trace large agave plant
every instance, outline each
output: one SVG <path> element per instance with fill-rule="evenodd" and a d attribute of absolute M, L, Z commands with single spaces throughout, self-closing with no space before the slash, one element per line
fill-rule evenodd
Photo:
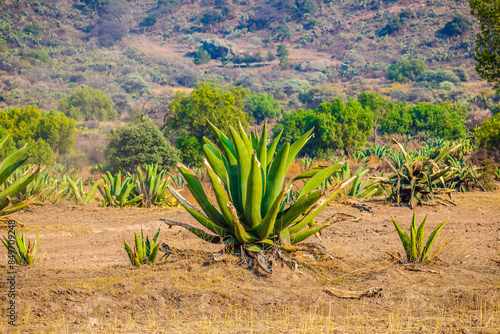
<path fill-rule="evenodd" d="M 42 170 L 42 168 L 38 166 L 33 166 L 29 168 L 12 183 L 6 182 L 11 175 L 26 162 L 29 157 L 28 153 L 32 146 L 26 146 L 10 155 L 1 162 L 0 163 L 0 217 L 8 215 L 22 209 L 31 204 L 37 199 L 40 193 L 34 195 L 24 199 L 16 201 L 16 196 L 22 191 L 39 175 Z M 0 139 L 0 149 L 1 149 L 9 136 Z"/>
<path fill-rule="evenodd" d="M 315 223 L 315 219 L 341 189 L 353 179 L 332 190 L 318 189 L 324 180 L 341 169 L 341 163 L 326 167 L 318 167 L 299 175 L 287 182 L 286 176 L 291 163 L 310 137 L 312 129 L 306 133 L 291 145 L 287 143 L 275 153 L 280 136 L 277 136 L 271 144 L 267 145 L 267 128 L 265 124 L 261 135 L 252 133 L 249 138 L 240 124 L 238 131 L 230 126 L 230 137 L 211 125 L 220 143 L 220 147 L 206 138 L 203 148 L 206 157 L 205 166 L 217 204 L 210 202 L 200 182 L 194 173 L 182 164 L 178 164 L 178 170 L 185 178 L 187 186 L 201 209 L 199 209 L 184 199 L 176 190 L 169 186 L 171 192 L 188 212 L 211 233 L 202 230 L 186 224 L 163 219 L 165 223 L 171 226 L 182 226 L 204 240 L 214 243 L 224 243 L 238 248 L 242 245 L 247 251 L 258 252 L 269 247 L 276 247 L 289 251 L 297 249 L 293 246 L 330 225 L 331 219 L 320 225 Z M 283 199 L 294 181 L 308 179 L 293 202 L 288 203 Z"/>
<path fill-rule="evenodd" d="M 435 159 L 415 160 L 409 155 L 401 144 L 393 139 L 393 140 L 400 148 L 404 157 L 404 162 L 400 168 L 395 168 L 386 158 L 386 161 L 394 173 L 385 177 L 374 178 L 383 184 L 390 186 L 389 197 L 392 201 L 398 204 L 405 201 L 412 208 L 419 204 L 435 204 L 436 199 L 442 202 L 437 196 L 441 194 L 448 194 L 451 202 L 451 194 L 454 190 L 446 188 L 446 181 L 450 179 L 455 173 L 451 166 L 440 167 L 438 164 L 441 162 L 454 151 L 460 147 L 460 144 L 442 151 Z"/>

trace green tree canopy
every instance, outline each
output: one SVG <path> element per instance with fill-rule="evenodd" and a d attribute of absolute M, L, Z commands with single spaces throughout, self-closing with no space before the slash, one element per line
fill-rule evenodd
<path fill-rule="evenodd" d="M 485 149 L 490 150 L 500 150 L 500 114 L 496 114 L 491 120 L 485 120 L 481 127 L 476 127 L 475 134 L 478 146 Z"/>
<path fill-rule="evenodd" d="M 245 102 L 249 94 L 247 90 L 241 87 L 237 86 L 231 88 L 221 87 L 211 83 L 201 83 L 188 95 L 179 91 L 169 106 L 170 114 L 166 121 L 166 133 L 174 132 L 179 133 L 185 132 L 188 136 L 193 135 L 201 142 L 204 136 L 215 139 L 207 119 L 224 132 L 228 132 L 228 125 L 238 126 L 238 119 L 246 129 L 249 125 L 244 110 Z"/>
<path fill-rule="evenodd" d="M 106 148 L 105 153 L 111 168 L 115 171 L 120 170 L 130 172 L 134 172 L 138 166 L 146 164 L 157 164 L 163 168 L 168 168 L 173 166 L 179 159 L 177 150 L 170 145 L 159 128 L 151 121 L 151 120 L 147 119 L 144 121 L 139 121 L 139 123 L 130 123 L 123 127 L 117 128 L 111 135 L 109 144 Z"/>
<path fill-rule="evenodd" d="M 76 88 L 74 92 L 69 97 L 63 96 L 59 101 L 59 110 L 68 116 L 80 121 L 85 120 L 107 121 L 116 119 L 117 113 L 115 109 L 113 109 L 113 100 L 104 92 L 98 89 L 94 89 L 83 84 L 81 87 Z"/>
<path fill-rule="evenodd" d="M 398 61 L 389 66 L 388 71 L 388 79 L 391 80 L 397 81 L 402 83 L 406 83 L 410 81 L 415 81 L 418 75 L 423 72 L 427 70 L 427 67 L 423 61 L 417 59 L 409 60 L 404 60 Z"/>
<path fill-rule="evenodd" d="M 500 91 L 500 1 L 496 0 L 470 0 L 471 13 L 479 20 L 481 31 L 476 37 L 476 53 L 475 57 L 476 63 L 475 67 L 480 76 L 494 86 L 497 91 Z"/>
<path fill-rule="evenodd" d="M 465 137 L 466 131 L 465 122 L 468 113 L 466 107 L 460 104 L 453 104 L 449 102 L 445 102 L 437 104 L 425 103 L 419 103 L 413 106 L 406 103 L 393 103 L 391 102 L 385 115 L 381 118 L 379 129 L 384 134 L 410 134 L 414 135 L 420 132 L 426 131 L 435 136 L 447 139 L 456 139 Z"/>
<path fill-rule="evenodd" d="M 383 117 L 388 109 L 390 104 L 387 100 L 380 95 L 376 93 L 363 92 L 358 95 L 358 100 L 365 109 L 369 108 L 373 114 L 374 120 L 373 126 L 374 134 L 374 141 L 376 141 L 376 137 L 379 119 Z"/>
<path fill-rule="evenodd" d="M 23 147 L 26 143 L 32 143 L 43 139 L 44 143 L 39 145 L 44 149 L 48 146 L 56 155 L 68 153 L 74 146 L 76 139 L 76 121 L 52 110 L 48 113 L 38 110 L 36 107 L 28 106 L 25 108 L 15 108 L 5 111 L 0 111 L 0 129 L 10 134 L 17 148 Z M 51 155 L 47 152 L 45 156 Z"/>
<path fill-rule="evenodd" d="M 265 118 L 269 118 L 276 119 L 280 117 L 281 113 L 281 108 L 279 102 L 274 99 L 274 96 L 263 93 L 256 94 L 252 94 L 247 101 L 245 106 L 245 110 L 254 118 L 256 123 L 260 124 Z"/>
<path fill-rule="evenodd" d="M 306 131 L 314 127 L 314 136 L 305 146 L 301 152 L 305 156 L 327 158 L 331 154 L 338 149 L 343 150 L 346 155 L 351 149 L 359 147 L 365 144 L 373 126 L 373 114 L 369 108 L 364 109 L 360 103 L 353 99 L 349 99 L 347 106 L 341 99 L 337 99 L 332 102 L 327 102 L 323 103 L 315 110 L 305 110 L 301 109 L 297 111 L 285 113 L 282 120 L 279 121 L 273 129 L 273 133 L 275 137 L 282 131 L 281 142 L 293 141 L 297 139 Z"/>

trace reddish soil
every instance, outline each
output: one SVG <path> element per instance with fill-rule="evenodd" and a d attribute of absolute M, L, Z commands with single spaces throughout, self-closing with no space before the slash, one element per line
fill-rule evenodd
<path fill-rule="evenodd" d="M 123 247 L 123 238 L 132 243 L 134 233 L 143 229 L 150 237 L 160 225 L 159 217 L 195 224 L 192 218 L 181 209 L 120 209 L 76 206 L 62 204 L 31 208 L 12 216 L 26 225 L 28 237 L 33 238 L 41 228 L 38 254 L 47 253 L 39 265 L 29 268 L 20 268 L 17 277 L 17 327 L 7 325 L 6 309 L 8 288 L 4 278 L 0 284 L 0 331 L 4 333 L 361 333 L 500 333 L 500 265 L 489 259 L 500 260 L 500 192 L 459 194 L 455 197 L 457 206 L 418 207 L 416 212 L 419 222 L 428 214 L 427 231 L 449 218 L 436 242 L 435 249 L 452 238 L 435 263 L 410 268 L 396 263 L 379 250 L 402 252 L 402 247 L 389 217 L 393 216 L 406 230 L 410 225 L 412 211 L 407 207 L 395 207 L 372 200 L 366 203 L 373 208 L 373 215 L 336 202 L 324 211 L 322 219 L 336 212 L 348 213 L 364 219 L 359 222 L 342 222 L 325 229 L 320 242 L 314 235 L 308 241 L 321 243 L 336 256 L 336 260 L 311 262 L 295 271 L 275 260 L 273 275 L 263 274 L 259 269 L 242 267 L 238 258 L 229 255 L 221 262 L 214 262 L 210 254 L 219 250 L 221 246 L 204 243 L 185 230 L 163 227 L 159 238 L 175 248 L 196 251 L 185 255 L 171 255 L 166 262 L 150 267 L 134 268 L 130 266 Z M 383 288 L 379 296 L 356 299 L 342 299 L 324 292 L 328 288 L 347 290 L 365 290 L 372 287 Z M 1 271 L 7 272 L 6 250 L 1 250 Z"/>

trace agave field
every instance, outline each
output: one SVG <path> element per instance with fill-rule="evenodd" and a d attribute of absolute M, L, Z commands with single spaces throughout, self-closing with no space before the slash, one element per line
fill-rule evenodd
<path fill-rule="evenodd" d="M 16 324 L 12 327 L 4 307 L 0 312 L 0 328 L 7 333 L 494 333 L 500 332 L 500 196 L 497 170 L 489 171 L 467 159 L 474 150 L 472 142 L 429 141 L 414 150 L 400 138 L 386 144 L 372 144 L 348 157 L 337 157 L 333 162 L 297 157 L 310 138 L 311 130 L 294 142 L 278 145 L 279 137 L 269 142 L 266 124 L 260 133 L 230 127 L 227 134 L 212 125 L 217 141 L 204 138 L 204 164 L 201 169 L 178 164 L 176 169 L 164 170 L 155 165 L 142 165 L 133 173 L 109 170 L 106 166 L 95 166 L 91 175 L 59 166 L 47 167 L 26 165 L 31 146 L 23 148 L 0 162 L 0 214 L 3 249 L 1 266 L 8 271 L 8 253 L 13 254 L 15 282 Z M 9 303 L 9 286 L 4 279 L 0 284 L 2 305 Z"/>

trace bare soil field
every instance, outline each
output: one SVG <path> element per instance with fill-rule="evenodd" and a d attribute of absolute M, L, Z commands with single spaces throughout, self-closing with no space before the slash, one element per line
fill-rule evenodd
<path fill-rule="evenodd" d="M 500 265 L 490 259 L 500 260 L 500 192 L 459 194 L 455 196 L 456 206 L 417 207 L 416 214 L 420 222 L 428 213 L 427 234 L 440 223 L 449 218 L 437 240 L 435 248 L 452 239 L 442 252 L 439 261 L 428 265 L 408 266 L 395 263 L 383 250 L 402 253 L 403 249 L 390 218 L 391 214 L 406 231 L 411 221 L 412 211 L 407 207 L 395 207 L 372 200 L 365 203 L 373 208 L 373 213 L 364 213 L 352 207 L 336 203 L 324 210 L 322 219 L 338 211 L 362 218 L 360 222 L 340 222 L 324 230 L 320 241 L 315 235 L 307 241 L 320 243 L 334 254 L 335 260 L 313 262 L 304 255 L 303 262 L 309 264 L 294 270 L 278 261 L 274 262 L 272 275 L 264 274 L 256 268 L 244 267 L 238 257 L 228 255 L 216 263 L 211 255 L 223 247 L 204 243 L 185 230 L 163 226 L 159 238 L 174 248 L 191 251 L 181 255 L 175 254 L 153 267 L 132 268 L 123 247 L 123 238 L 132 243 L 133 233 L 142 230 L 151 237 L 161 224 L 159 217 L 195 224 L 194 220 L 182 209 L 121 209 L 75 206 L 63 204 L 32 207 L 12 216 L 26 226 L 27 234 L 32 239 L 41 228 L 38 254 L 47 253 L 39 265 L 31 268 L 19 268 L 16 285 L 17 295 L 17 327 L 8 326 L 6 314 L 8 287 L 5 278 L 0 281 L 0 332 L 5 333 L 500 333 Z M 331 294 L 326 290 L 362 291 L 377 287 L 382 289 L 377 296 L 346 299 Z M 7 251 L 2 248 L 0 264 L 3 278 L 7 270 Z"/>

